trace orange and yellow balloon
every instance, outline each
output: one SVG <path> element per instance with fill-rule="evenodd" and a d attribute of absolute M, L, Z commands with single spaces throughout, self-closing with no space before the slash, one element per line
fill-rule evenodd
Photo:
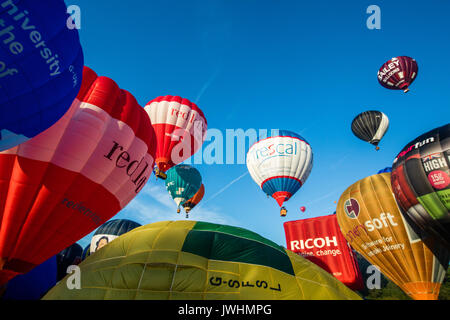
<path fill-rule="evenodd" d="M 390 180 L 390 173 L 380 173 L 360 180 L 347 188 L 338 201 L 337 212 L 337 217 L 340 228 L 350 245 L 372 264 L 377 266 L 383 274 L 396 284 L 408 295 L 417 300 L 436 300 L 449 263 L 449 253 L 442 245 L 421 233 L 415 224 L 402 215 L 392 192 Z"/>

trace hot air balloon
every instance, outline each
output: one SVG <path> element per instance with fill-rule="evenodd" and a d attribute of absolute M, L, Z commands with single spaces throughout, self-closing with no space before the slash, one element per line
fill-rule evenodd
<path fill-rule="evenodd" d="M 374 145 L 376 148 L 376 150 L 379 150 L 378 144 L 383 137 L 387 131 L 389 126 L 389 120 L 387 116 L 383 113 L 379 111 L 366 111 L 357 115 L 353 120 L 351 125 L 351 129 L 354 135 L 360 139 Z"/>
<path fill-rule="evenodd" d="M 392 167 L 386 167 L 382 169 L 377 172 L 377 174 L 383 173 L 390 172 L 392 171 Z"/>
<path fill-rule="evenodd" d="M 150 101 L 145 107 L 155 131 L 157 140 L 156 163 L 155 172 L 158 178 L 166 179 L 165 172 L 172 167 L 182 162 L 187 159 L 197 151 L 202 145 L 206 137 L 207 123 L 206 119 L 202 111 L 196 104 L 191 102 L 187 99 L 176 96 L 167 95 L 158 97 Z"/>
<path fill-rule="evenodd" d="M 341 232 L 335 214 L 322 216 L 307 219 L 285 222 L 284 227 L 286 238 L 287 248 L 311 261 L 334 276 L 340 281 L 353 290 L 361 290 L 364 286 L 362 279 L 362 275 L 357 262 L 356 257 Z"/>
<path fill-rule="evenodd" d="M 121 235 L 126 233 L 142 225 L 132 220 L 124 219 L 115 219 L 109 221 L 105 223 L 96 230 L 91 240 L 90 247 L 90 254 L 92 254 Z"/>
<path fill-rule="evenodd" d="M 78 96 L 67 113 L 53 126 L 34 138 L 18 146 L 0 153 L 0 240 L 0 285 L 17 274 L 26 272 L 88 234 L 122 209 L 140 192 L 147 181 L 153 169 L 155 150 L 155 136 L 148 116 L 130 93 L 119 88 L 114 81 L 106 77 L 99 77 L 90 69 L 85 67 L 83 74 L 83 83 Z"/>
<path fill-rule="evenodd" d="M 188 218 L 189 213 L 203 198 L 205 192 L 205 188 L 203 184 L 202 184 L 200 188 L 194 196 L 189 199 L 185 202 L 184 201 L 183 207 L 185 210 L 186 214 L 186 218 Z"/>
<path fill-rule="evenodd" d="M 302 212 L 305 212 L 306 208 L 303 206 L 301 206 L 300 209 Z"/>
<path fill-rule="evenodd" d="M 450 250 L 450 135 L 450 123 L 423 134 L 406 145 L 394 160 L 391 179 L 392 187 L 398 203 L 403 210 L 417 225 L 443 243 Z"/>
<path fill-rule="evenodd" d="M 339 200 L 337 208 L 337 217 L 340 228 L 350 245 L 372 264 L 378 266 L 381 272 L 414 299 L 428 300 L 437 299 L 441 284 L 444 279 L 449 262 L 450 252 L 443 247 L 440 243 L 420 232 L 416 225 L 401 213 L 392 192 L 390 172 L 370 176 L 358 181 L 345 190 Z"/>
<path fill-rule="evenodd" d="M 90 256 L 80 264 L 82 290 L 70 290 L 65 283 L 59 283 L 44 296 L 43 300 L 70 300 L 74 299 L 113 300 L 130 300 L 134 299 L 149 300 L 212 300 L 304 300 L 352 299 L 360 300 L 360 297 L 328 273 L 309 261 L 257 234 L 246 229 L 204 222 L 185 221 L 166 221 L 154 223 L 140 227 L 120 237 L 101 250 Z"/>
<path fill-rule="evenodd" d="M 67 21 L 69 17 L 66 6 L 63 0 L 47 0 L 43 1 L 23 0 L 21 1 L 2 1 L 0 12 L 0 75 L 0 151 L 6 150 L 26 141 L 50 127 L 66 113 L 80 88 L 82 78 L 83 60 L 83 54 L 77 30 L 67 28 Z"/>
<path fill-rule="evenodd" d="M 380 68 L 377 75 L 378 77 L 378 81 L 383 87 L 394 90 L 403 90 L 405 93 L 409 91 L 409 87 L 416 77 L 418 72 L 418 66 L 416 60 L 412 58 L 405 56 L 398 56 L 400 57 L 395 57 L 383 64 Z"/>
<path fill-rule="evenodd" d="M 182 205 L 188 200 L 194 196 L 200 188 L 202 184 L 202 179 L 201 175 L 199 171 L 193 167 L 188 165 L 180 165 L 173 167 L 167 171 L 167 178 L 165 181 L 165 185 L 167 190 L 172 198 L 178 206 L 177 212 L 180 213 L 180 205 Z"/>
<path fill-rule="evenodd" d="M 57 269 L 57 281 L 59 281 L 65 277 L 68 273 L 68 267 L 72 265 L 78 265 L 82 261 L 82 257 L 83 249 L 78 243 L 74 243 L 65 249 L 60 252 L 56 255 Z"/>
<path fill-rule="evenodd" d="M 252 178 L 261 188 L 266 194 L 272 196 L 277 202 L 281 208 L 280 215 L 285 217 L 287 209 L 283 207 L 283 203 L 291 198 L 300 188 L 305 182 L 311 171 L 313 163 L 313 154 L 310 144 L 303 138 L 299 135 L 293 132 L 285 130 L 278 130 L 278 132 L 271 132 L 268 137 L 257 142 L 251 146 L 247 154 L 247 167 Z"/>

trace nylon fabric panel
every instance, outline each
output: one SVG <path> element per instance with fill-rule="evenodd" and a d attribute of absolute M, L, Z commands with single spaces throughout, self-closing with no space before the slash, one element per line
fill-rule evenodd
<path fill-rule="evenodd" d="M 287 258 L 295 271 L 294 276 L 270 267 L 251 264 L 209 259 L 187 252 L 181 251 L 187 235 L 195 227 L 196 221 L 166 221 L 143 226 L 121 236 L 100 250 L 86 258 L 79 266 L 82 274 L 81 283 L 83 290 L 76 292 L 68 289 L 63 280 L 48 292 L 43 299 L 48 300 L 60 299 L 67 300 L 91 299 L 108 300 L 126 299 L 131 300 L 158 299 L 185 300 L 257 300 L 290 299 L 320 300 L 329 299 L 359 299 L 361 298 L 326 272 L 310 262 L 286 250 Z"/>

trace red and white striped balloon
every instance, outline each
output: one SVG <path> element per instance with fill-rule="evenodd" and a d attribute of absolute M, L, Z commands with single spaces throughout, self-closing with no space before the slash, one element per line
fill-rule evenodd
<path fill-rule="evenodd" d="M 197 151 L 198 151 L 206 138 L 207 122 L 202 110 L 194 103 L 187 99 L 176 96 L 167 95 L 158 97 L 150 101 L 145 107 L 155 131 L 157 141 L 156 162 L 158 169 L 164 172 L 187 159 Z"/>

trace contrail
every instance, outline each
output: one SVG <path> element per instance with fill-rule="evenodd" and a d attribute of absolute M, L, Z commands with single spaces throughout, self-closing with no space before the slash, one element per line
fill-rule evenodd
<path fill-rule="evenodd" d="M 217 68 L 210 78 L 208 80 L 201 89 L 196 99 L 195 98 L 195 103 L 198 104 L 198 102 L 204 93 L 209 87 L 216 78 L 218 75 L 220 71 L 220 68 Z"/>
<path fill-rule="evenodd" d="M 222 193 L 232 185 L 250 173 L 247 170 L 244 174 L 240 175 L 240 176 L 229 183 L 217 192 L 214 194 L 208 199 L 199 205 L 199 207 L 200 207 L 211 200 L 212 200 L 216 197 Z"/>

